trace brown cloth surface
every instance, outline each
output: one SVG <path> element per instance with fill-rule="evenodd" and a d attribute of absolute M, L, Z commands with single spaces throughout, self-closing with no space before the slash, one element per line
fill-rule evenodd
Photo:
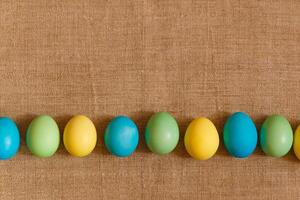
<path fill-rule="evenodd" d="M 21 131 L 22 141 L 21 149 L 12 160 L 0 162 L 0 199 L 110 199 L 231 199 L 300 199 L 300 163 L 292 153 L 283 158 L 277 159 L 265 156 L 258 146 L 254 155 L 247 159 L 236 159 L 228 155 L 222 143 L 215 157 L 207 161 L 197 161 L 188 156 L 183 145 L 183 138 L 187 125 L 195 117 L 206 116 L 216 124 L 221 137 L 225 120 L 233 111 L 244 111 L 251 115 L 259 129 L 267 115 L 278 113 L 287 116 L 294 129 L 300 122 L 300 5 L 299 0 L 162 0 L 71 0 L 0 0 L 0 115 L 8 115 L 16 120 Z M 62 131 L 67 121 L 75 114 L 84 114 L 90 117 L 97 126 L 98 134 L 98 143 L 93 153 L 85 158 L 76 158 L 69 155 L 62 145 L 53 157 L 46 159 L 37 158 L 30 154 L 24 142 L 26 129 L 31 120 L 38 114 L 50 114 L 57 120 Z M 178 120 L 181 131 L 180 143 L 174 152 L 165 156 L 153 155 L 144 143 L 144 127 L 152 113 L 163 110 L 171 112 Z M 111 118 L 119 114 L 132 116 L 140 129 L 140 144 L 132 157 L 120 159 L 110 155 L 103 145 L 103 132 Z"/>

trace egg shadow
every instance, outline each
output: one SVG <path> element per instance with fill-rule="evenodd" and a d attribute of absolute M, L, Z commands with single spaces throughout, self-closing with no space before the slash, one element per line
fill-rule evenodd
<path fill-rule="evenodd" d="M 115 116 L 109 115 L 104 115 L 106 116 L 101 116 L 95 117 L 94 121 L 93 119 L 96 128 L 97 130 L 97 143 L 93 152 L 99 155 L 100 154 L 103 156 L 111 156 L 111 153 L 106 149 L 104 141 L 104 136 L 105 130 L 109 123 L 114 117 Z"/>
<path fill-rule="evenodd" d="M 288 154 L 283 157 L 283 159 L 284 159 L 290 162 L 295 163 L 299 163 L 299 161 L 296 155 L 295 154 L 293 147 L 293 144 Z M 294 118 L 290 118 L 292 119 L 288 119 L 293 130 L 293 134 L 295 134 L 295 132 L 299 124 L 298 120 Z M 294 141 L 293 142 L 294 144 Z"/>
<path fill-rule="evenodd" d="M 28 127 L 30 123 L 37 115 L 33 114 L 24 114 L 26 115 L 22 115 L 15 118 L 16 123 L 19 130 L 20 136 L 20 147 L 18 153 L 20 153 L 22 155 L 27 155 L 25 156 L 32 155 L 27 147 L 26 142 L 26 132 Z"/>
<path fill-rule="evenodd" d="M 219 146 L 217 151 L 215 155 L 217 155 L 221 157 L 231 157 L 231 156 L 227 151 L 224 145 L 223 134 L 224 126 L 226 122 L 226 121 L 231 114 L 232 116 L 232 113 L 230 112 L 217 112 L 213 114 L 208 116 L 208 120 L 209 119 L 213 122 L 217 129 L 219 134 Z"/>
<path fill-rule="evenodd" d="M 59 128 L 60 134 L 60 143 L 58 149 L 55 154 L 59 155 L 68 156 L 69 156 L 69 154 L 65 148 L 64 146 L 63 139 L 63 135 L 64 129 L 67 123 L 71 118 L 74 115 L 64 115 L 60 116 L 54 117 L 54 119 L 56 122 Z"/>
<path fill-rule="evenodd" d="M 176 147 L 173 151 L 172 153 L 173 153 L 177 156 L 181 157 L 182 158 L 191 158 L 187 151 L 186 151 L 184 143 L 184 139 L 186 130 L 189 124 L 193 119 L 194 118 L 188 117 L 180 117 L 182 118 L 178 118 L 177 120 L 179 128 L 179 139 L 178 143 Z"/>
<path fill-rule="evenodd" d="M 153 153 L 148 149 L 145 138 L 145 134 L 146 126 L 148 121 L 154 113 L 155 112 L 147 111 L 141 111 L 139 112 L 135 112 L 130 114 L 129 116 L 136 124 L 138 128 L 139 134 L 139 141 L 136 150 L 137 153 Z"/>
<path fill-rule="evenodd" d="M 257 132 L 257 144 L 255 149 L 253 153 L 253 155 L 260 156 L 258 157 L 265 156 L 266 156 L 262 149 L 260 147 L 260 130 L 263 123 L 268 116 L 269 115 L 263 114 L 257 116 L 253 116 L 253 119 L 250 115 L 250 117 L 253 121 L 255 125 Z"/>

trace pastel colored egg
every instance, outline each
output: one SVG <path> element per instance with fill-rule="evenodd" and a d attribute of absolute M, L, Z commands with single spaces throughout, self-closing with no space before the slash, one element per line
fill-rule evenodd
<path fill-rule="evenodd" d="M 19 148 L 20 144 L 20 138 L 19 131 L 14 121 L 11 119 L 7 117 L 1 117 L 0 120 L 0 160 L 6 160 L 12 158 L 17 152 Z"/>
<path fill-rule="evenodd" d="M 219 135 L 216 128 L 212 122 L 209 119 L 205 118 L 200 118 L 193 120 L 189 125 L 185 134 L 184 141 L 185 147 L 187 151 L 193 158 L 201 160 L 206 160 L 212 157 L 216 152 L 218 148 L 219 144 Z"/>
<path fill-rule="evenodd" d="M 157 154 L 167 154 L 174 150 L 178 143 L 179 139 L 179 130 L 178 125 L 175 119 L 167 112 L 158 112 L 151 117 L 147 124 L 145 134 L 146 143 L 149 149 L 153 152 Z"/>
<path fill-rule="evenodd" d="M 224 128 L 223 136 L 225 147 L 230 154 L 235 157 L 240 158 L 245 158 L 251 155 L 254 151 L 256 147 L 258 138 L 257 130 L 255 125 L 251 118 L 245 113 L 243 112 L 236 112 L 229 117 L 226 122 Z"/>
<path fill-rule="evenodd" d="M 297 158 L 300 160 L 300 125 L 299 125 L 296 130 L 294 136 L 294 142 L 293 146 L 294 152 Z"/>
<path fill-rule="evenodd" d="M 57 124 L 53 118 L 47 115 L 40 115 L 32 120 L 27 130 L 26 137 L 26 143 L 31 153 L 39 157 L 51 157 L 57 150 L 59 146 L 60 140 L 60 136 L 59 129 L 57 125 Z"/>
<path fill-rule="evenodd" d="M 107 148 L 113 155 L 121 157 L 126 157 L 131 155 L 135 150 L 138 144 L 139 137 L 138 130 L 138 129 L 135 123 L 129 118 L 125 116 L 118 116 L 111 121 L 105 131 L 104 137 L 104 141 Z"/>
<path fill-rule="evenodd" d="M 64 131 L 63 137 L 64 145 L 66 149 L 71 155 L 79 157 L 83 157 L 88 155 L 92 152 L 96 145 L 97 139 L 97 134 L 96 129 L 93 123 L 88 117 L 81 115 L 76 115 L 70 119 L 65 128 Z"/>
<path fill-rule="evenodd" d="M 288 120 L 284 117 L 280 115 L 272 115 L 265 120 L 262 126 L 260 133 L 260 142 L 262 150 L 268 155 L 270 156 L 277 157 L 281 157 L 287 154 L 291 148 L 293 143 L 293 132 L 290 124 Z"/>

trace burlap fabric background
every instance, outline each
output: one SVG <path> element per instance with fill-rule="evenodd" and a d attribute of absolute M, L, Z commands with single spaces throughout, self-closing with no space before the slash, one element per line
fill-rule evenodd
<path fill-rule="evenodd" d="M 283 158 L 277 159 L 264 156 L 259 148 L 250 158 L 244 160 L 232 159 L 221 145 L 215 157 L 205 162 L 193 160 L 186 152 L 182 141 L 187 124 L 195 117 L 207 116 L 216 124 L 221 136 L 225 120 L 233 111 L 245 111 L 253 117 L 258 129 L 267 115 L 277 113 L 285 115 L 291 122 L 294 129 L 300 122 L 300 0 L 198 0 L 146 0 L 142 1 L 116 0 L 0 0 L 0 115 L 9 115 L 17 121 L 22 137 L 22 145 L 19 153 L 11 161 L 0 161 L 0 199 L 41 199 L 183 199 L 300 199 L 300 163 L 292 153 Z M 85 114 L 93 120 L 97 127 L 99 137 L 97 146 L 92 154 L 85 158 L 70 157 L 62 145 L 52 158 L 42 159 L 32 156 L 26 147 L 24 140 L 27 126 L 36 114 L 51 114 L 57 121 L 62 131 L 69 118 L 75 114 Z M 144 141 L 144 127 L 151 114 L 160 110 L 170 111 L 178 120 L 181 131 L 181 140 L 175 151 L 167 156 L 157 156 L 148 151 Z M 103 145 L 103 132 L 109 121 L 118 114 L 128 115 L 136 121 L 140 130 L 140 143 L 134 156 L 122 159 L 110 156 Z"/>

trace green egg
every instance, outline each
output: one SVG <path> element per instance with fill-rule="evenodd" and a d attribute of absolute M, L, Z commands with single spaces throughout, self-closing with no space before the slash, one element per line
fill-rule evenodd
<path fill-rule="evenodd" d="M 146 128 L 145 137 L 147 145 L 152 152 L 159 154 L 167 154 L 174 150 L 178 143 L 179 139 L 179 130 L 178 125 L 176 121 L 169 113 L 165 112 L 158 112 L 151 117 L 147 124 Z"/>
<path fill-rule="evenodd" d="M 262 149 L 267 155 L 275 157 L 281 157 L 287 154 L 291 148 L 293 143 L 293 131 L 290 124 L 286 118 L 280 115 L 273 115 L 269 117 L 268 117 L 263 124 L 260 133 L 260 144 Z"/>
<path fill-rule="evenodd" d="M 26 139 L 26 143 L 31 153 L 39 157 L 49 157 L 53 155 L 57 150 L 59 146 L 60 140 L 60 136 L 59 129 L 57 124 L 53 118 L 47 115 L 43 115 L 36 117 L 30 124 L 27 130 Z"/>

